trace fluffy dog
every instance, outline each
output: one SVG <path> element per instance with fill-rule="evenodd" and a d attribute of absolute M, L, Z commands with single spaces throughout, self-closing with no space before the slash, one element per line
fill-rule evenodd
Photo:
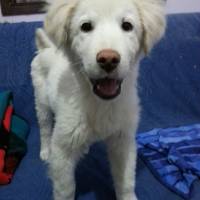
<path fill-rule="evenodd" d="M 134 137 L 138 124 L 140 108 L 137 90 L 138 66 L 142 57 L 150 51 L 153 46 L 163 35 L 165 27 L 164 4 L 163 0 L 56 0 L 51 3 L 44 22 L 44 28 L 37 31 L 36 41 L 37 39 L 38 53 L 32 63 L 32 76 L 35 93 L 36 110 L 41 134 L 41 158 L 49 163 L 49 175 L 53 182 L 54 200 L 73 200 L 75 191 L 74 170 L 76 163 L 92 143 L 96 141 L 105 141 L 118 200 L 137 200 L 134 192 L 136 159 L 136 147 Z"/>

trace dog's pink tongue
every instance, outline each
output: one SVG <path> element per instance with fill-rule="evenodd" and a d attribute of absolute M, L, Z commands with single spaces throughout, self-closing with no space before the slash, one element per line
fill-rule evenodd
<path fill-rule="evenodd" d="M 98 82 L 97 89 L 101 94 L 102 94 L 106 96 L 111 96 L 116 94 L 118 90 L 119 86 L 117 82 L 117 80 L 111 79 L 106 79 L 104 80 L 99 83 Z"/>

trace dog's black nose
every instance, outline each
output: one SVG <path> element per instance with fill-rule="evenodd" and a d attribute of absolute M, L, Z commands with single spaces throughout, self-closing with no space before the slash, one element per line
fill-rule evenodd
<path fill-rule="evenodd" d="M 105 49 L 103 50 L 98 53 L 96 58 L 97 62 L 102 69 L 108 73 L 110 73 L 115 70 L 118 65 L 120 62 L 120 55 L 117 51 L 110 49 Z"/>

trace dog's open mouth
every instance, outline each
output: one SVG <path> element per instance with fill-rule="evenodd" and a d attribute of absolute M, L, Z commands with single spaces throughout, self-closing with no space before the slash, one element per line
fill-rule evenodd
<path fill-rule="evenodd" d="M 93 85 L 93 92 L 98 96 L 103 99 L 108 100 L 114 99 L 116 97 L 120 94 L 121 90 L 121 86 L 122 80 L 115 79 L 109 78 L 105 78 L 101 79 L 97 79 L 97 80 L 92 79 L 91 81 Z"/>

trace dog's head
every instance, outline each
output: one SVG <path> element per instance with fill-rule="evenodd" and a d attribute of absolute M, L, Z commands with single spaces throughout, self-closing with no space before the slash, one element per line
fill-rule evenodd
<path fill-rule="evenodd" d="M 164 6 L 164 0 L 55 0 L 53 4 L 50 8 L 45 21 L 45 29 L 47 33 L 57 46 L 65 49 L 74 55 L 77 61 L 81 63 L 82 70 L 91 83 L 95 94 L 104 99 L 112 99 L 120 94 L 122 82 L 131 71 L 141 55 L 148 53 L 156 42 L 160 39 L 164 32 L 165 27 Z"/>

